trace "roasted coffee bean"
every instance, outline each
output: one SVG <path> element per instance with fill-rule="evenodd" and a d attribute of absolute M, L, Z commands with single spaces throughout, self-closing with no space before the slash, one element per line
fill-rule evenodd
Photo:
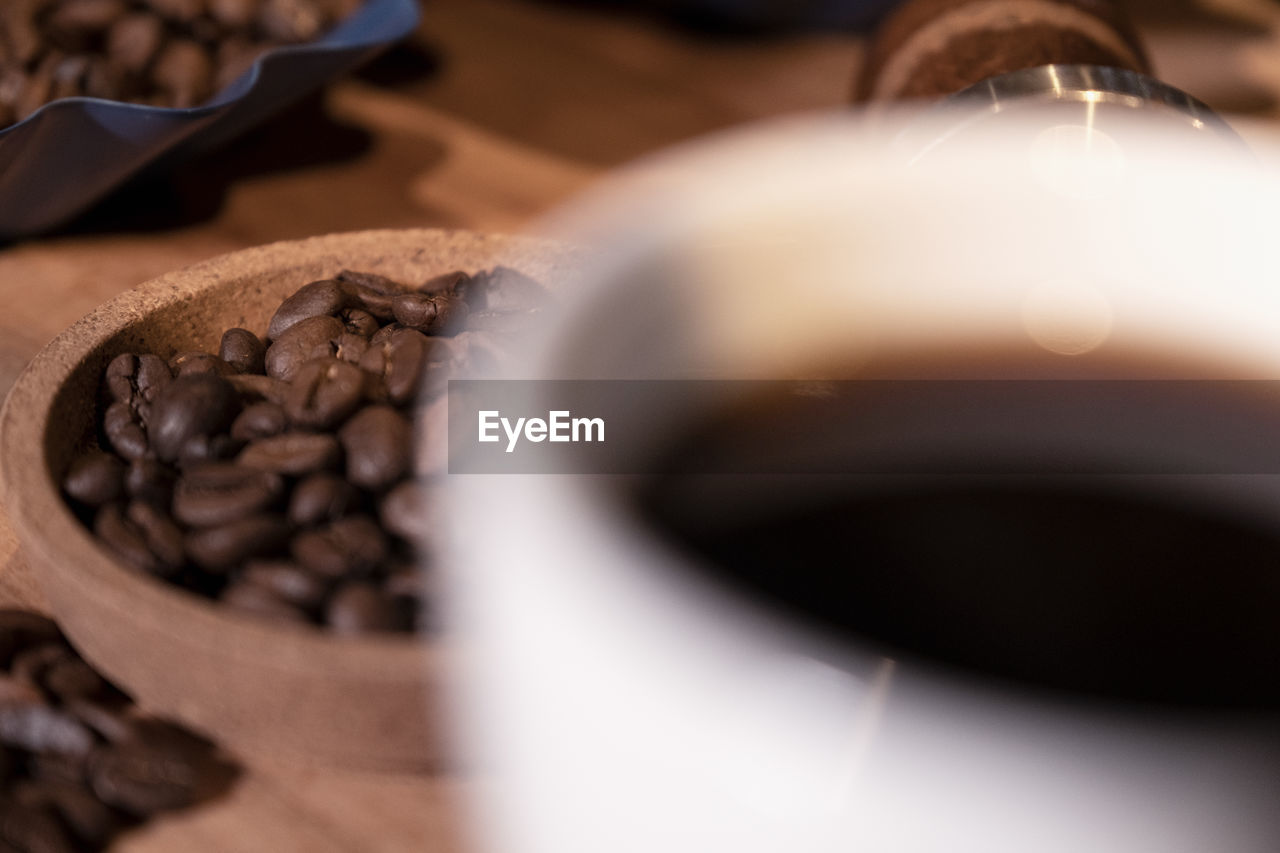
<path fill-rule="evenodd" d="M 173 376 L 167 364 L 157 356 L 148 354 L 140 355 L 125 353 L 114 358 L 108 365 L 106 371 L 106 385 L 113 400 L 135 406 L 143 402 L 152 402 L 159 391 L 168 385 Z"/>
<path fill-rule="evenodd" d="M 329 580 L 291 561 L 278 560 L 274 561 L 252 561 L 245 566 L 242 579 L 271 591 L 275 595 L 293 605 L 309 612 L 321 604 L 327 594 L 330 584 Z"/>
<path fill-rule="evenodd" d="M 467 304 L 458 296 L 446 292 L 435 294 L 411 293 L 398 295 L 392 301 L 392 309 L 396 320 L 407 327 L 419 329 L 427 334 L 451 334 L 459 331 L 466 320 L 468 312 Z"/>
<path fill-rule="evenodd" d="M 155 84 L 168 95 L 173 106 L 180 108 L 192 107 L 206 100 L 213 92 L 214 69 L 210 55 L 198 42 L 184 39 L 173 39 L 162 48 L 153 65 L 151 76 Z"/>
<path fill-rule="evenodd" d="M 109 742 L 117 742 L 132 737 L 134 733 L 134 720 L 130 715 L 127 698 L 117 692 L 113 686 L 107 683 L 107 690 L 112 697 L 108 700 L 74 698 L 66 702 L 65 707 L 70 714 L 82 722 L 100 737 Z"/>
<path fill-rule="evenodd" d="M 334 342 L 334 356 L 342 361 L 358 365 L 370 346 L 367 338 L 350 332 L 345 332 Z"/>
<path fill-rule="evenodd" d="M 168 467 L 151 458 L 137 458 L 130 463 L 125 476 L 125 490 L 131 499 L 144 501 L 162 507 L 167 507 L 171 500 L 174 481 L 174 474 Z"/>
<path fill-rule="evenodd" d="M 197 565 L 210 572 L 224 572 L 252 557 L 267 556 L 281 551 L 289 539 L 289 528 L 283 517 L 271 513 L 241 519 L 222 525 L 198 529 L 187 534 L 185 541 L 186 552 Z"/>
<path fill-rule="evenodd" d="M 465 271 L 456 270 L 437 275 L 430 278 L 417 288 L 419 292 L 431 294 L 446 293 L 452 295 L 466 295 L 472 278 Z"/>
<path fill-rule="evenodd" d="M 325 16 L 315 3 L 304 0 L 263 0 L 263 6 L 259 18 L 259 24 L 262 30 L 269 38 L 284 42 L 300 42 L 311 41 L 320 35 L 326 24 Z"/>
<path fill-rule="evenodd" d="M 63 481 L 63 490 L 76 501 L 94 507 L 118 499 L 124 491 L 125 466 L 118 456 L 92 449 L 78 457 L 71 465 Z"/>
<path fill-rule="evenodd" d="M 392 302 L 395 295 L 411 291 L 408 286 L 381 275 L 345 270 L 338 274 L 338 279 L 353 286 L 356 298 L 364 310 L 377 319 L 385 321 L 393 319 Z"/>
<path fill-rule="evenodd" d="M 244 442 L 236 440 L 226 433 L 222 433 L 215 435 L 194 435 L 183 444 L 176 461 L 179 468 L 185 469 L 207 463 L 233 459 L 244 446 Z"/>
<path fill-rule="evenodd" d="M 43 679 L 47 670 L 57 662 L 70 658 L 74 654 L 66 643 L 60 640 L 44 644 L 30 646 L 15 654 L 9 666 L 10 674 L 15 678 L 43 689 Z"/>
<path fill-rule="evenodd" d="M 288 432 L 283 434 L 253 441 L 237 457 L 237 464 L 293 476 L 300 476 L 337 467 L 341 454 L 341 448 L 338 441 L 333 435 L 298 432 Z"/>
<path fill-rule="evenodd" d="M 525 312 L 544 307 L 549 302 L 550 294 L 538 281 L 516 270 L 507 267 L 499 266 L 475 276 L 467 289 L 467 295 L 473 309 L 483 311 L 508 312 Z"/>
<path fill-rule="evenodd" d="M 16 653 L 27 648 L 57 642 L 62 639 L 61 632 L 53 621 L 41 615 L 28 611 L 10 608 L 0 608 L 0 665 L 7 669 Z"/>
<path fill-rule="evenodd" d="M 107 36 L 107 57 L 129 74 L 141 75 L 157 54 L 163 41 L 165 29 L 162 20 L 153 14 L 142 12 L 121 17 L 111 27 Z"/>
<path fill-rule="evenodd" d="M 285 486 L 279 475 L 269 471 L 228 463 L 211 463 L 186 469 L 174 488 L 173 515 L 184 524 L 197 527 L 222 525 L 266 510 L 281 498 Z"/>
<path fill-rule="evenodd" d="M 343 323 L 335 317 L 324 315 L 302 319 L 291 325 L 273 342 L 266 352 L 265 367 L 268 375 L 287 381 L 291 380 L 298 369 L 306 362 L 314 359 L 333 355 L 336 342 L 344 332 Z"/>
<path fill-rule="evenodd" d="M 207 743 L 199 739 L 153 732 L 140 725 L 134 738 L 103 746 L 90 759 L 89 776 L 93 791 L 103 802 L 140 817 L 148 817 L 163 811 L 184 808 L 226 788 L 235 776 L 234 768 L 215 754 Z"/>
<path fill-rule="evenodd" d="M 339 438 L 346 455 L 346 476 L 357 487 L 378 491 L 390 486 L 406 474 L 410 466 L 410 453 L 411 427 L 406 418 L 390 406 L 374 405 L 365 408 L 348 420 L 339 432 Z"/>
<path fill-rule="evenodd" d="M 246 407 L 231 425 L 230 434 L 233 439 L 247 442 L 280 434 L 288 428 L 288 418 L 283 407 L 275 403 L 263 401 Z"/>
<path fill-rule="evenodd" d="M 209 0 L 209 13 L 215 20 L 226 28 L 244 30 L 250 28 L 260 11 L 261 0 Z"/>
<path fill-rule="evenodd" d="M 97 35 L 109 27 L 128 10 L 124 0 L 64 0 L 46 16 L 44 23 L 51 40 L 63 49 L 70 51 L 81 51 L 86 49 Z"/>
<path fill-rule="evenodd" d="M 350 334 L 359 336 L 367 339 L 378 330 L 379 324 L 376 318 L 367 311 L 360 308 L 345 308 L 337 314 L 338 318 L 343 322 L 345 330 Z"/>
<path fill-rule="evenodd" d="M 265 344 L 252 332 L 242 328 L 234 328 L 226 331 L 223 335 L 220 343 L 219 356 L 239 373 L 246 374 L 257 374 L 265 371 Z"/>
<path fill-rule="evenodd" d="M 203 14 L 207 5 L 207 0 L 143 0 L 144 3 L 157 13 L 172 21 L 178 22 L 189 21 Z"/>
<path fill-rule="evenodd" d="M 58 820 L 52 809 L 23 803 L 18 801 L 7 802 L 0 798 L 0 844 L 19 853 L 75 853 L 76 846 Z"/>
<path fill-rule="evenodd" d="M 150 451 L 147 433 L 134 410 L 128 403 L 117 402 L 110 405 L 106 410 L 103 417 L 103 431 L 108 445 L 120 456 L 128 460 L 140 459 L 147 455 Z"/>
<path fill-rule="evenodd" d="M 335 633 L 348 635 L 393 630 L 401 627 L 396 607 L 392 597 L 369 582 L 353 581 L 342 585 L 333 594 L 326 608 L 325 619 L 327 624 Z"/>
<path fill-rule="evenodd" d="M 242 396 L 246 403 L 250 403 L 266 401 L 278 404 L 282 404 L 288 385 L 282 380 L 269 376 L 254 374 L 243 374 L 228 377 L 228 381 Z"/>
<path fill-rule="evenodd" d="M 363 398 L 365 374 L 359 367 L 334 358 L 314 359 L 301 366 L 295 374 L 284 402 L 285 411 L 294 426 L 303 429 L 329 429 L 340 423 L 353 413 Z"/>
<path fill-rule="evenodd" d="M 293 539 L 290 545 L 291 554 L 301 565 L 328 578 L 338 578 L 371 570 L 388 558 L 389 550 L 385 534 L 372 519 L 366 516 L 356 515 L 339 519 L 324 527 L 299 533 Z"/>
<path fill-rule="evenodd" d="M 193 437 L 213 435 L 227 430 L 240 410 L 240 402 L 234 388 L 227 380 L 212 374 L 196 374 L 176 378 L 157 394 L 151 408 L 148 430 L 153 449 L 162 461 L 171 461 L 177 458 L 187 441 Z"/>
<path fill-rule="evenodd" d="M 309 621 L 309 617 L 303 609 L 288 601 L 275 591 L 248 579 L 242 579 L 229 585 L 223 592 L 220 599 L 222 603 L 232 608 L 256 615 L 287 622 L 304 623 Z"/>
<path fill-rule="evenodd" d="M 108 690 L 107 682 L 85 662 L 72 654 L 68 655 L 50 664 L 41 677 L 41 684 L 62 703 L 66 704 L 76 700 L 92 699 L 104 695 Z"/>
<path fill-rule="evenodd" d="M 86 757 L 94 745 L 93 735 L 85 725 L 69 714 L 45 704 L 12 704 L 0 706 L 0 743 L 30 752 L 53 752 L 76 758 Z"/>
<path fill-rule="evenodd" d="M 36 704 L 44 700 L 40 690 L 26 678 L 20 678 L 5 674 L 0 674 L 0 706 Z"/>
<path fill-rule="evenodd" d="M 181 376 L 200 373 L 210 373 L 225 377 L 233 375 L 238 372 L 234 367 L 220 357 L 205 352 L 184 352 L 176 355 L 170 359 L 168 365 L 174 376 Z"/>
<path fill-rule="evenodd" d="M 383 326 L 371 336 L 369 342 L 371 347 L 376 347 L 384 345 L 396 332 L 405 328 L 400 323 L 392 321 Z"/>
<path fill-rule="evenodd" d="M 278 340 L 282 334 L 303 320 L 323 316 L 336 316 L 345 308 L 352 307 L 355 301 L 354 290 L 350 284 L 334 279 L 316 281 L 306 285 L 285 300 L 272 317 L 268 329 L 267 337 L 273 341 Z"/>
<path fill-rule="evenodd" d="M 424 540 L 429 534 L 434 520 L 430 518 L 432 510 L 432 495 L 426 486 L 410 480 L 401 483 L 393 488 L 384 495 L 379 503 L 379 519 L 382 525 L 387 531 L 408 541 Z"/>
<path fill-rule="evenodd" d="M 65 781 L 48 780 L 36 781 L 25 781 L 15 788 L 15 798 L 26 807 L 51 809 L 76 840 L 95 849 L 105 847 L 112 837 L 124 828 L 126 824 L 114 810 L 96 797 L 85 787 Z"/>
<path fill-rule="evenodd" d="M 145 501 L 135 500 L 126 507 L 126 517 L 142 536 L 150 552 L 160 564 L 152 571 L 167 577 L 181 567 L 185 561 L 182 532 L 175 523 L 154 504 Z"/>
<path fill-rule="evenodd" d="M 119 503 L 110 503 L 101 507 L 96 514 L 94 524 L 94 533 L 112 552 L 129 566 L 148 573 L 159 573 L 163 567 L 158 557 L 151 551 L 144 534 L 135 524 L 127 519 Z"/>
<path fill-rule="evenodd" d="M 335 475 L 327 473 L 317 473 L 302 479 L 294 488 L 291 494 L 287 514 L 288 521 L 300 527 L 306 527 L 337 519 L 346 513 L 350 507 L 354 506 L 357 498 L 356 491 L 347 481 Z"/>
<path fill-rule="evenodd" d="M 398 405 L 406 403 L 414 397 L 418 390 L 433 342 L 419 331 L 400 327 L 377 344 L 372 344 L 361 360 L 360 367 L 371 375 L 374 381 L 369 385 L 369 396 L 376 401 L 389 401 Z"/>

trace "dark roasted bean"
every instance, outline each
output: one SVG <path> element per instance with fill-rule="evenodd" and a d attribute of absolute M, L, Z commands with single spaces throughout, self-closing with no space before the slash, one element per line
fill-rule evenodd
<path fill-rule="evenodd" d="M 44 687 L 64 704 L 77 700 L 92 699 L 100 696 L 107 692 L 108 688 L 106 681 L 84 661 L 73 655 L 68 655 L 51 664 L 44 673 L 41 680 Z"/>
<path fill-rule="evenodd" d="M 133 738 L 99 748 L 90 759 L 89 776 L 93 790 L 101 800 L 134 815 L 145 817 L 164 811 L 186 807 L 225 788 L 235 776 L 234 769 L 212 750 L 207 742 L 161 721 L 150 720 L 138 723 Z"/>
<path fill-rule="evenodd" d="M 325 315 L 303 319 L 292 325 L 275 340 L 268 349 L 265 358 L 265 367 L 268 375 L 288 381 L 303 364 L 313 359 L 333 355 L 337 341 L 345 331 L 342 322 L 334 317 Z"/>
<path fill-rule="evenodd" d="M 349 332 L 345 332 L 334 342 L 334 356 L 343 361 L 358 365 L 369 348 L 368 338 Z"/>
<path fill-rule="evenodd" d="M 419 329 L 427 334 L 451 334 L 459 331 L 466 320 L 468 309 L 467 304 L 461 298 L 447 292 L 434 294 L 413 293 L 397 295 L 392 301 L 392 309 L 396 320 L 407 327 Z"/>
<path fill-rule="evenodd" d="M 103 415 L 103 431 L 108 444 L 120 456 L 129 460 L 139 459 L 147 455 L 150 450 L 147 433 L 133 408 L 125 402 L 116 402 L 109 406 Z"/>
<path fill-rule="evenodd" d="M 279 560 L 275 561 L 254 561 L 246 564 L 242 579 L 269 590 L 282 599 L 299 608 L 311 610 L 319 606 L 327 594 L 330 584 L 329 580 L 291 561 Z"/>
<path fill-rule="evenodd" d="M 119 503 L 109 503 L 100 508 L 95 517 L 94 532 L 99 539 L 124 562 L 136 569 L 151 573 L 159 572 L 162 568 L 161 562 L 150 549 L 143 532 L 127 519 Z"/>
<path fill-rule="evenodd" d="M 248 403 L 266 401 L 278 404 L 282 403 L 287 389 L 287 383 L 279 379 L 269 376 L 254 374 L 243 374 L 227 377 L 229 381 Z"/>
<path fill-rule="evenodd" d="M 63 828 L 52 809 L 46 806 L 0 800 L 0 844 L 19 853 L 75 853 L 76 846 Z"/>
<path fill-rule="evenodd" d="M 342 321 L 347 332 L 367 339 L 378 330 L 379 326 L 377 319 L 367 311 L 360 308 L 345 308 L 337 314 L 338 318 Z"/>
<path fill-rule="evenodd" d="M 326 17 L 317 5 L 303 0 L 263 0 L 263 6 L 259 18 L 259 25 L 270 39 L 287 42 L 303 42 L 312 40 L 318 37 L 326 25 Z"/>
<path fill-rule="evenodd" d="M 410 453 L 411 427 L 406 418 L 390 406 L 377 405 L 367 407 L 347 421 L 339 432 L 339 438 L 346 455 L 346 476 L 357 487 L 377 491 L 388 487 L 404 476 L 410 467 Z"/>
<path fill-rule="evenodd" d="M 333 435 L 298 432 L 289 432 L 283 434 L 257 440 L 245 447 L 236 460 L 238 464 L 294 476 L 300 476 L 336 467 L 341 455 L 341 448 L 338 441 Z"/>
<path fill-rule="evenodd" d="M 288 425 L 288 418 L 283 407 L 275 403 L 265 401 L 253 404 L 244 409 L 231 426 L 230 434 L 233 439 L 247 442 L 280 434 L 286 430 Z"/>
<path fill-rule="evenodd" d="M 240 410 L 240 402 L 234 388 L 227 380 L 212 374 L 197 374 L 176 378 L 157 394 L 152 405 L 148 426 L 148 434 L 157 456 L 164 461 L 171 461 L 178 457 L 187 441 L 195 436 L 208 436 L 223 432 L 228 428 Z"/>
<path fill-rule="evenodd" d="M 173 39 L 166 44 L 155 59 L 151 73 L 152 79 L 159 88 L 167 93 L 173 106 L 181 108 L 192 107 L 208 98 L 212 93 L 214 69 L 211 58 L 206 50 L 195 40 Z"/>
<path fill-rule="evenodd" d="M 390 595 L 368 582 L 354 581 L 345 584 L 335 591 L 327 605 L 325 617 L 327 625 L 337 634 L 356 634 L 397 629 L 399 621 L 396 606 Z"/>
<path fill-rule="evenodd" d="M 151 458 L 137 458 L 131 462 L 125 476 L 125 488 L 128 495 L 135 500 L 142 500 L 165 508 L 170 504 L 174 480 L 174 474 L 168 467 Z"/>
<path fill-rule="evenodd" d="M 199 529 L 186 534 L 185 545 L 187 553 L 196 564 L 207 571 L 224 572 L 250 558 L 278 553 L 289 539 L 289 528 L 283 517 L 269 514 L 243 518 L 223 525 Z"/>
<path fill-rule="evenodd" d="M 113 359 L 106 369 L 106 386 L 115 401 L 137 406 L 143 402 L 152 402 L 157 394 L 172 381 L 172 374 L 167 364 L 157 356 L 148 354 L 140 355 L 125 353 Z"/>
<path fill-rule="evenodd" d="M 235 457 L 244 446 L 244 442 L 235 440 L 227 433 L 213 435 L 195 435 L 188 439 L 181 448 L 176 464 L 183 469 L 207 463 L 231 459 Z"/>
<path fill-rule="evenodd" d="M 234 328 L 226 331 L 222 337 L 219 349 L 219 356 L 239 373 L 248 374 L 256 374 L 263 373 L 265 369 L 265 345 L 253 332 L 242 328 Z"/>
<path fill-rule="evenodd" d="M 107 39 L 107 54 L 113 62 L 130 74 L 141 75 L 159 51 L 164 37 L 164 24 L 157 16 L 147 13 L 134 13 L 121 18 L 110 28 Z"/>
<path fill-rule="evenodd" d="M 402 328 L 396 330 L 376 345 L 372 345 L 361 360 L 361 368 L 372 375 L 374 381 L 369 385 L 370 397 L 376 401 L 389 401 L 398 405 L 406 403 L 414 397 L 418 390 L 433 342 L 420 332 L 413 329 Z"/>
<path fill-rule="evenodd" d="M 302 479 L 294 488 L 291 494 L 287 514 L 289 521 L 301 528 L 340 518 L 356 502 L 356 491 L 347 481 L 335 475 L 327 473 L 317 473 Z"/>
<path fill-rule="evenodd" d="M 182 352 L 170 359 L 168 365 L 174 376 L 181 376 L 200 373 L 212 373 L 223 377 L 227 377 L 237 373 L 235 368 L 218 356 L 202 352 Z"/>
<path fill-rule="evenodd" d="M 49 30 L 51 38 L 63 49 L 74 51 L 84 50 L 95 36 L 106 29 L 128 10 L 124 0 L 64 0 L 45 18 L 45 25 Z"/>
<path fill-rule="evenodd" d="M 63 489 L 72 498 L 84 504 L 95 507 L 119 498 L 124 489 L 124 464 L 117 456 L 96 450 L 91 450 L 78 457 L 71 465 L 63 481 Z"/>
<path fill-rule="evenodd" d="M 349 284 L 338 280 L 322 280 L 307 284 L 285 300 L 272 317 L 268 329 L 267 338 L 273 341 L 278 340 L 282 334 L 303 320 L 323 316 L 336 316 L 344 309 L 353 306 L 355 300 L 353 287 Z"/>
<path fill-rule="evenodd" d="M 249 29 L 252 25 L 260 10 L 261 0 L 209 0 L 209 13 L 217 22 L 229 29 Z"/>
<path fill-rule="evenodd" d="M 431 294 L 446 293 L 453 295 L 465 294 L 469 288 L 471 278 L 465 271 L 457 270 L 436 275 L 430 278 L 417 288 L 419 292 Z"/>
<path fill-rule="evenodd" d="M 338 279 L 354 286 L 354 292 L 362 308 L 376 318 L 384 321 L 392 319 L 393 315 L 391 302 L 394 296 L 401 293 L 409 292 L 411 288 L 394 280 L 377 274 L 344 270 L 338 274 Z"/>
<path fill-rule="evenodd" d="M 362 400 L 364 390 L 365 374 L 359 367 L 334 358 L 314 359 L 301 366 L 296 372 L 284 402 L 285 411 L 293 426 L 304 429 L 329 429 L 340 423 L 353 413 Z"/>
<path fill-rule="evenodd" d="M 178 520 L 187 525 L 201 527 L 220 525 L 258 513 L 268 508 L 280 499 L 284 489 L 280 476 L 269 471 L 228 463 L 209 463 L 186 470 L 175 486 L 173 498 L 173 513 Z"/>
<path fill-rule="evenodd" d="M 124 828 L 125 824 L 113 809 L 93 795 L 91 791 L 80 785 L 58 780 L 24 782 L 17 796 L 24 806 L 51 809 L 75 838 L 94 849 L 105 847 L 112 837 Z"/>
<path fill-rule="evenodd" d="M 377 566 L 387 558 L 389 552 L 386 536 L 373 520 L 365 516 L 346 516 L 322 528 L 304 531 L 293 538 L 290 549 L 295 559 L 306 568 L 330 578 L 339 578 L 350 574 L 367 572 Z"/>
<path fill-rule="evenodd" d="M 135 500 L 130 503 L 126 510 L 126 516 L 143 538 L 149 550 L 160 564 L 153 571 L 168 576 L 181 567 L 185 561 L 182 532 L 170 518 L 158 509 L 156 505 L 147 501 Z"/>
<path fill-rule="evenodd" d="M 220 598 L 222 603 L 232 608 L 256 615 L 286 622 L 304 623 L 310 621 L 306 612 L 298 606 L 288 601 L 275 591 L 248 579 L 242 579 L 226 587 Z"/>
<path fill-rule="evenodd" d="M 13 656 L 18 652 L 29 647 L 60 641 L 62 636 L 56 624 L 46 617 L 32 612 L 9 608 L 0 608 L 0 666 L 9 667 Z"/>
<path fill-rule="evenodd" d="M 408 541 L 421 540 L 428 536 L 432 526 L 431 522 L 432 496 L 428 488 L 414 481 L 410 480 L 401 483 L 386 493 L 379 503 L 379 518 L 384 528 L 391 533 Z"/>

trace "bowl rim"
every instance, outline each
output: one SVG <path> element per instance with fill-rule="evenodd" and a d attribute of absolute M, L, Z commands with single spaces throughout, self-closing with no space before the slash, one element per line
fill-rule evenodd
<path fill-rule="evenodd" d="M 184 635 L 215 638 L 235 631 L 243 642 L 220 644 L 220 655 L 252 659 L 256 667 L 269 663 L 290 671 L 321 671 L 330 676 L 352 675 L 365 680 L 400 680 L 407 667 L 431 667 L 447 653 L 439 640 L 411 634 L 339 636 L 307 626 L 277 623 L 235 611 L 146 574 L 132 570 L 112 559 L 71 511 L 49 469 L 44 451 L 52 404 L 69 375 L 112 338 L 153 311 L 169 309 L 195 293 L 297 265 L 300 257 L 323 255 L 355 255 L 360 247 L 377 246 L 378 254 L 420 254 L 433 243 L 445 242 L 480 251 L 512 250 L 572 252 L 565 244 L 533 237 L 455 229 L 422 228 L 355 231 L 273 243 L 227 253 L 156 277 L 108 300 L 56 336 L 36 354 L 19 375 L 0 410 L 0 498 L 33 572 L 39 576 L 41 563 L 57 565 L 89 586 L 118 588 L 124 596 L 112 601 L 100 598 L 95 607 L 111 604 L 118 619 L 164 621 L 183 627 Z M 229 267 L 235 267 L 235 276 L 220 275 Z M 255 653 L 270 647 L 270 656 Z M 54 604 L 54 617 L 63 617 Z M 120 601 L 131 602 L 127 612 Z"/>

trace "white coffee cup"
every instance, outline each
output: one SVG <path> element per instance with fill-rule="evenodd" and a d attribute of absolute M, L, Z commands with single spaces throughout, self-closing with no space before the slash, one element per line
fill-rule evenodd
<path fill-rule="evenodd" d="M 455 716 L 463 751 L 485 777 L 475 804 L 479 839 L 496 853 L 939 851 L 950 853 L 1258 853 L 1280 850 L 1280 719 L 1181 709 L 1098 705 L 1006 689 L 913 659 L 893 660 L 826 635 L 720 586 L 630 510 L 618 479 L 550 474 L 452 476 L 450 599 L 467 665 Z M 1223 155 L 1216 142 L 1174 134 L 1123 114 L 1028 111 L 1016 121 L 920 129 L 832 116 L 795 119 L 702 142 L 628 171 L 553 220 L 547 230 L 600 247 L 578 287 L 525 352 L 514 375 L 536 379 L 771 378 L 792 375 L 836 352 L 848 364 L 877 353 L 1017 337 L 1067 359 L 1116 342 L 1184 345 L 1252 378 L 1280 378 L 1280 181 L 1257 160 Z M 1196 482 L 1247 512 L 1280 524 L 1280 493 L 1273 475 Z M 717 403 L 682 397 L 648 410 L 646 434 L 656 443 Z M 612 448 L 626 458 L 644 458 L 652 443 Z"/>

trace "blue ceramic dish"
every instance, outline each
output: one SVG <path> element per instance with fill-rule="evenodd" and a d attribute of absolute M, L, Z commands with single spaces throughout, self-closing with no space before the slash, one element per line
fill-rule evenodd
<path fill-rule="evenodd" d="M 272 49 L 259 58 L 252 67 L 203 106 L 187 109 L 162 108 L 84 97 L 67 98 L 47 104 L 22 121 L 0 131 L 0 241 L 43 232 L 70 219 L 148 167 L 161 163 L 168 165 L 226 141 L 413 31 L 420 17 L 417 0 L 370 0 L 318 41 Z"/>

